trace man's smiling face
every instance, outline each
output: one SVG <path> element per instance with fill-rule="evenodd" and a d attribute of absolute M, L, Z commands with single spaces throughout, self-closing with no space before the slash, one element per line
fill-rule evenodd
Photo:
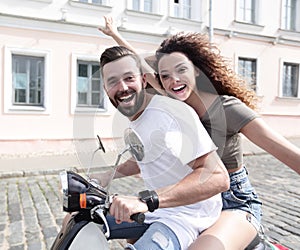
<path fill-rule="evenodd" d="M 105 64 L 102 70 L 102 74 L 104 83 L 104 86 L 110 100 L 115 107 L 123 114 L 128 117 L 134 116 L 139 110 L 143 103 L 144 99 L 144 88 L 145 82 L 141 72 L 136 62 L 133 57 L 129 56 L 125 56 L 117 60 Z"/>

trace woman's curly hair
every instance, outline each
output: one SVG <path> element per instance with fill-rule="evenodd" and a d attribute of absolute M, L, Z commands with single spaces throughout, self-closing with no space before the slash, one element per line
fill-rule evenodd
<path fill-rule="evenodd" d="M 164 54 L 169 54 L 173 52 L 180 52 L 186 55 L 194 65 L 205 74 L 206 78 L 200 75 L 197 80 L 197 87 L 200 91 L 204 91 L 222 95 L 227 95 L 234 96 L 238 98 L 251 108 L 255 109 L 257 100 L 255 92 L 248 88 L 245 80 L 240 76 L 230 67 L 230 62 L 220 55 L 220 50 L 214 45 L 210 44 L 209 40 L 207 35 L 199 33 L 185 33 L 181 32 L 164 40 L 156 52 L 156 71 L 157 69 L 157 63 Z"/>

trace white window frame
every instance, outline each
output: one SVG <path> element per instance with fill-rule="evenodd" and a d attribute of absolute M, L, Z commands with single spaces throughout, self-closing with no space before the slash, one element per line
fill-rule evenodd
<path fill-rule="evenodd" d="M 99 6 L 104 5 L 105 5 L 105 6 L 110 4 L 110 0 L 100 0 L 103 2 L 101 4 L 97 4 L 93 3 L 93 0 L 87 0 L 87 2 L 82 2 L 79 0 L 73 0 L 71 1 L 76 1 L 80 3 L 81 3 L 85 4 L 84 3 L 95 5 L 101 5 Z"/>
<path fill-rule="evenodd" d="M 281 28 L 284 30 L 291 31 L 295 32 L 300 31 L 300 0 L 296 0 L 296 5 L 295 12 L 296 10 L 295 16 L 296 14 L 295 26 L 295 30 L 291 29 L 288 27 L 287 26 L 288 24 L 286 22 L 286 11 L 285 4 L 287 0 L 282 0 L 282 4 L 281 23 Z"/>
<path fill-rule="evenodd" d="M 249 57 L 247 57 L 239 56 L 237 61 L 238 63 L 238 73 L 240 72 L 239 63 L 239 61 L 243 59 L 243 61 L 255 61 L 255 67 L 256 65 L 255 74 L 255 91 L 257 94 L 257 77 L 258 73 L 257 66 L 258 68 L 257 63 L 257 58 Z"/>
<path fill-rule="evenodd" d="M 264 94 L 261 92 L 260 79 L 260 74 L 259 76 L 260 68 L 260 58 L 256 57 L 253 57 L 253 55 L 247 54 L 235 54 L 234 57 L 234 68 L 236 73 L 239 73 L 239 59 L 241 58 L 250 59 L 256 60 L 256 92 L 255 92 L 257 96 L 261 96 Z"/>
<path fill-rule="evenodd" d="M 299 99 L 300 99 L 300 61 L 295 61 L 295 59 L 291 59 L 291 60 L 285 58 L 280 60 L 280 75 L 279 97 L 282 98 Z M 286 63 L 293 64 L 297 64 L 298 66 L 298 84 L 297 97 L 295 97 L 283 96 L 283 82 L 284 68 L 284 64 Z"/>
<path fill-rule="evenodd" d="M 178 17 L 179 16 L 175 16 L 174 9 L 174 0 L 169 0 L 169 16 L 173 19 L 183 19 L 191 21 L 201 21 L 202 15 L 203 14 L 202 10 L 204 6 L 204 2 L 203 1 L 195 0 L 191 0 L 191 16 L 190 18 L 186 18 L 181 15 Z M 182 12 L 183 5 L 179 3 L 180 4 L 180 8 Z M 178 1 L 180 2 L 181 0 Z"/>
<path fill-rule="evenodd" d="M 157 14 L 160 13 L 160 0 L 152 0 L 152 12 L 145 12 L 144 9 L 144 0 L 139 0 L 139 10 L 134 10 L 133 7 L 133 0 L 127 0 L 127 9 L 134 11 L 139 11 L 145 13 L 153 14 Z"/>
<path fill-rule="evenodd" d="M 78 61 L 82 61 L 99 62 L 99 57 L 95 56 L 86 55 L 78 54 L 73 53 L 71 56 L 71 107 L 71 114 L 80 113 L 94 114 L 95 112 L 99 112 L 104 113 L 108 111 L 108 98 L 104 90 L 104 93 L 103 108 L 89 107 L 78 107 L 77 104 L 77 77 L 78 73 L 77 64 Z"/>
<path fill-rule="evenodd" d="M 193 15 L 192 11 L 193 7 L 192 9 L 193 3 L 195 1 L 191 0 L 191 4 L 190 17 L 184 17 L 183 14 L 183 8 L 184 6 L 182 0 L 178 0 L 179 3 L 174 3 L 174 0 L 171 0 L 170 5 L 170 14 L 172 17 L 179 18 L 188 19 L 192 19 Z M 179 16 L 175 15 L 175 6 L 178 5 L 179 11 Z"/>
<path fill-rule="evenodd" d="M 51 74 L 51 55 L 50 51 L 42 50 L 25 49 L 21 48 L 9 47 L 5 47 L 4 50 L 4 112 L 7 113 L 36 113 L 36 112 L 44 114 L 50 114 L 50 107 L 51 93 L 50 88 L 51 78 L 50 80 Z M 12 73 L 13 75 L 12 68 L 12 54 L 27 56 L 31 56 L 42 57 L 44 58 L 44 99 L 42 107 L 38 106 L 22 105 L 13 105 L 13 90 Z"/>
<path fill-rule="evenodd" d="M 241 17 L 240 0 L 236 0 L 236 20 L 240 22 L 256 25 L 259 25 L 260 21 L 260 19 L 261 13 L 260 15 L 261 9 L 261 1 L 259 0 L 248 0 L 251 1 L 255 1 L 254 18 L 254 22 L 250 22 Z"/>

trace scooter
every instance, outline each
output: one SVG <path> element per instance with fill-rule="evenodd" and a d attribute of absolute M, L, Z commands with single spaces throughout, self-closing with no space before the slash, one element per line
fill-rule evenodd
<path fill-rule="evenodd" d="M 139 138 L 132 130 L 129 129 L 125 131 L 125 136 L 124 136 L 126 148 L 119 154 L 113 168 L 113 172 L 106 188 L 103 187 L 94 180 L 89 177 L 89 169 L 87 179 L 72 171 L 64 171 L 60 173 L 60 177 L 62 189 L 63 203 L 63 211 L 68 212 L 65 218 L 61 229 L 52 245 L 51 250 L 72 250 L 87 249 L 91 250 L 96 249 L 104 250 L 109 249 L 108 239 L 110 235 L 110 230 L 106 218 L 113 196 L 109 192 L 110 185 L 116 172 L 117 167 L 123 154 L 129 152 L 138 161 L 142 160 L 144 156 L 143 146 Z M 138 213 L 131 216 L 131 219 L 139 223 L 143 223 L 145 218 L 144 213 Z M 99 144 L 98 150 L 94 151 L 93 157 L 97 151 L 101 150 L 105 152 L 103 145 L 99 136 L 97 136 Z"/>
<path fill-rule="evenodd" d="M 134 131 L 127 129 L 124 136 L 126 148 L 119 154 L 113 168 L 113 172 L 106 188 L 103 187 L 94 180 L 89 177 L 89 169 L 87 179 L 76 173 L 71 171 L 64 171 L 60 173 L 63 197 L 63 211 L 68 212 L 65 218 L 61 229 L 52 245 L 51 250 L 80 250 L 87 249 L 92 250 L 96 249 L 105 250 L 109 249 L 108 239 L 110 235 L 110 230 L 106 218 L 109 208 L 111 204 L 113 195 L 109 194 L 109 189 L 118 165 L 123 154 L 129 151 L 137 161 L 141 161 L 144 156 L 143 146 L 139 137 Z M 276 242 L 257 235 L 257 236 L 245 250 L 290 250 Z M 143 213 L 131 215 L 131 219 L 139 223 L 143 223 L 145 218 Z M 101 150 L 105 152 L 103 145 L 98 135 L 99 148 L 94 151 L 93 157 L 97 151 Z"/>

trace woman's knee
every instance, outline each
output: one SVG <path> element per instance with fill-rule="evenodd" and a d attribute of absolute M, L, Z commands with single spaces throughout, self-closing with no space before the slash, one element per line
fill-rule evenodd
<path fill-rule="evenodd" d="M 219 250 L 228 249 L 242 249 L 246 248 L 255 237 L 257 235 L 257 231 L 253 225 L 247 220 L 247 213 L 243 212 L 227 211 L 223 211 L 220 217 L 216 223 L 202 233 L 196 240 L 189 248 L 189 250 L 204 249 L 221 249 Z"/>

